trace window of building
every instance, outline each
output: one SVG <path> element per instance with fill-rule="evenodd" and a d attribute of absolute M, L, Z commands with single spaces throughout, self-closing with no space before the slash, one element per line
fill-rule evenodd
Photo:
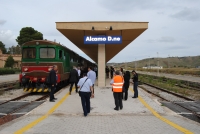
<path fill-rule="evenodd" d="M 40 48 L 40 58 L 55 58 L 55 49 L 53 48 Z"/>
<path fill-rule="evenodd" d="M 23 51 L 22 55 L 23 59 L 35 59 L 36 57 L 36 49 L 34 48 L 24 48 Z"/>

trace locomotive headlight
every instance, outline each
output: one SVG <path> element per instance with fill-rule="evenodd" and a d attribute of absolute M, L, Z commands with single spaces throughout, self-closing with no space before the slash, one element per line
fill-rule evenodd
<path fill-rule="evenodd" d="M 28 68 L 24 68 L 24 71 L 28 71 Z"/>
<path fill-rule="evenodd" d="M 22 72 L 22 76 L 25 76 L 25 74 L 26 73 Z"/>
<path fill-rule="evenodd" d="M 49 69 L 48 67 L 48 71 L 51 71 L 52 70 L 51 66 Z"/>

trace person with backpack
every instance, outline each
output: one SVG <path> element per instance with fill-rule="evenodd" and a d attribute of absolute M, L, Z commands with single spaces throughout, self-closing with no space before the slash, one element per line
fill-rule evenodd
<path fill-rule="evenodd" d="M 72 88 L 75 83 L 76 93 L 78 93 L 78 91 L 77 85 L 79 78 L 78 73 L 75 66 L 73 66 L 73 68 L 70 72 L 69 79 L 70 84 L 71 83 L 69 94 L 71 95 Z"/>

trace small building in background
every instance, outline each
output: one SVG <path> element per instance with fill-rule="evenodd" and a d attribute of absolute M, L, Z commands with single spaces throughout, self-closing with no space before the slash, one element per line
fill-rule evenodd
<path fill-rule="evenodd" d="M 0 68 L 4 68 L 5 62 L 10 55 L 12 56 L 15 62 L 13 66 L 13 68 L 21 68 L 21 61 L 22 55 L 20 54 L 21 55 L 17 54 L 3 54 L 1 48 L 0 51 Z"/>
<path fill-rule="evenodd" d="M 141 67 L 144 69 L 163 69 L 163 66 L 148 66 L 146 67 Z"/>

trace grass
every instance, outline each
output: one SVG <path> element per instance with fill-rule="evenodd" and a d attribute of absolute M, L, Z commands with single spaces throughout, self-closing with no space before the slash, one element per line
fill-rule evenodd
<path fill-rule="evenodd" d="M 194 68 L 169 68 L 165 69 L 160 69 L 159 72 L 162 73 L 174 74 L 181 75 L 187 75 L 200 76 L 200 69 Z M 151 72 L 157 72 L 157 69 L 146 69 L 139 68 L 136 70 L 140 71 Z"/>
<path fill-rule="evenodd" d="M 142 82 L 148 83 L 170 91 L 181 94 L 181 95 L 193 98 L 194 99 L 198 99 L 196 100 L 200 99 L 200 91 L 190 89 L 186 88 L 188 87 L 184 88 L 176 86 L 180 81 L 179 80 L 167 79 L 165 77 L 161 77 L 157 79 L 156 80 L 154 76 L 141 75 L 140 73 L 139 80 Z M 163 81 L 164 80 L 166 81 Z"/>

